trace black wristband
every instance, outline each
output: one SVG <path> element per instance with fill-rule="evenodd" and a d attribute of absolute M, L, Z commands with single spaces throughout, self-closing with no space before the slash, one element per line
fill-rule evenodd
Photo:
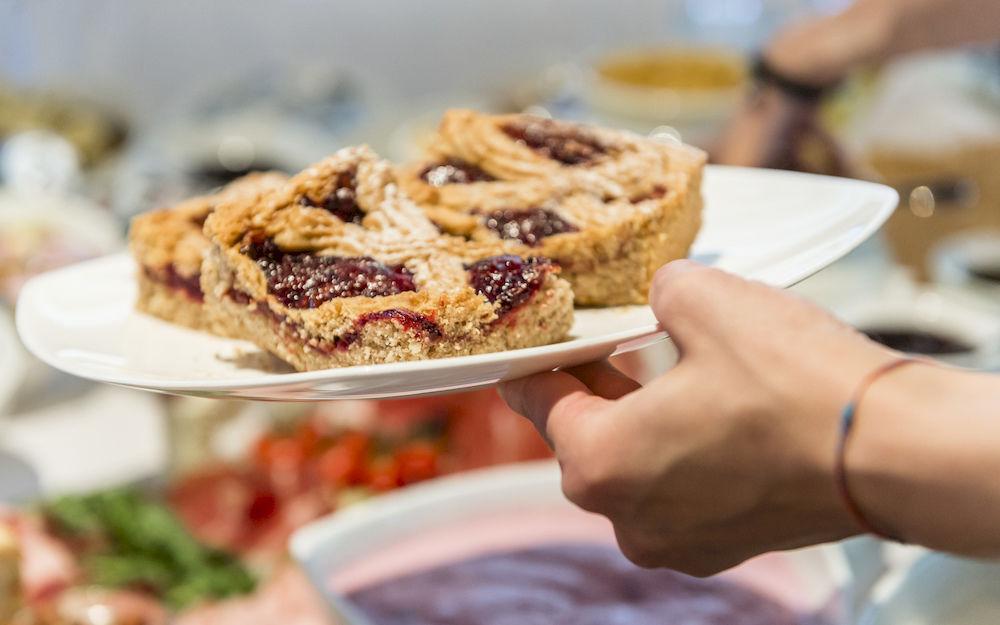
<path fill-rule="evenodd" d="M 820 86 L 803 83 L 785 76 L 773 68 L 763 55 L 757 55 L 752 65 L 751 74 L 758 85 L 767 85 L 772 86 L 789 96 L 807 103 L 814 103 L 819 101 L 840 83 L 838 82 Z"/>

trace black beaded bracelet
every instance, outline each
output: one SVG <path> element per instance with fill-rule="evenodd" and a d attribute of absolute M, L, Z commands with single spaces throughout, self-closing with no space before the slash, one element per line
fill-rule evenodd
<path fill-rule="evenodd" d="M 819 101 L 839 84 L 840 81 L 825 85 L 811 85 L 786 77 L 778 71 L 767 61 L 763 55 L 758 54 L 755 58 L 751 67 L 751 74 L 757 84 L 772 86 L 789 96 L 808 103 L 814 103 Z"/>

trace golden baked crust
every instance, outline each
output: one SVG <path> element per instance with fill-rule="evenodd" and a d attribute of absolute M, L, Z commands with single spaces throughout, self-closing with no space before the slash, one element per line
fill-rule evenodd
<path fill-rule="evenodd" d="M 705 156 L 700 150 L 683 145 L 662 143 L 630 133 L 518 115 L 486 115 L 466 110 L 447 111 L 426 159 L 400 169 L 400 184 L 444 231 L 484 241 L 515 236 L 532 245 L 530 252 L 557 260 L 573 287 L 577 305 L 644 304 L 654 270 L 668 261 L 686 256 L 699 228 L 702 203 L 700 188 Z M 564 230 L 527 240 L 515 220 L 533 218 L 526 211 L 544 212 L 541 218 L 558 219 Z M 497 214 L 513 220 L 512 230 L 497 226 Z"/>
<path fill-rule="evenodd" d="M 392 167 L 364 146 L 345 149 L 291 178 L 286 184 L 254 196 L 228 197 L 221 201 L 204 225 L 212 246 L 202 265 L 201 280 L 209 319 L 215 331 L 250 340 L 302 370 L 463 355 L 545 344 L 564 339 L 572 325 L 572 295 L 568 284 L 556 275 L 558 269 L 543 260 L 526 264 L 532 293 L 507 311 L 500 302 L 492 302 L 471 286 L 468 266 L 483 259 L 505 255 L 523 248 L 501 241 L 470 242 L 442 234 L 397 187 Z M 379 279 L 389 285 L 393 276 L 412 283 L 416 290 L 393 289 L 366 296 L 364 283 L 355 284 L 352 272 L 359 264 L 379 272 Z M 323 272 L 349 274 L 347 296 L 319 295 Z M 309 265 L 297 275 L 296 264 Z"/>
<path fill-rule="evenodd" d="M 225 198 L 256 194 L 259 189 L 278 186 L 288 178 L 284 174 L 273 172 L 249 174 L 234 181 L 216 193 L 189 199 L 173 207 L 154 210 L 136 216 L 132 221 L 129 233 L 129 247 L 139 267 L 137 309 L 173 323 L 197 329 L 205 329 L 200 282 L 201 265 L 209 244 L 202 231 L 203 224 L 218 202 Z"/>

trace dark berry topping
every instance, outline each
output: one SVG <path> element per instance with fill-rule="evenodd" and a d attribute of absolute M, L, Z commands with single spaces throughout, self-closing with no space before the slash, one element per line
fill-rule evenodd
<path fill-rule="evenodd" d="M 188 299 L 199 303 L 203 301 L 203 293 L 200 287 L 200 274 L 196 273 L 190 276 L 186 276 L 177 271 L 176 267 L 172 264 L 168 264 L 163 268 L 158 270 L 147 267 L 144 268 L 144 272 L 149 279 L 162 284 L 185 295 Z"/>
<path fill-rule="evenodd" d="M 594 137 L 577 127 L 545 119 L 530 119 L 532 120 L 513 122 L 502 126 L 502 130 L 513 139 L 526 145 L 542 155 L 567 165 L 578 165 L 592 162 L 607 152 L 607 148 Z"/>
<path fill-rule="evenodd" d="M 407 309 L 389 309 L 380 311 L 372 312 L 361 315 L 355 322 L 353 330 L 348 333 L 337 338 L 334 343 L 337 349 L 346 349 L 360 338 L 361 330 L 370 323 L 382 321 L 396 321 L 405 331 L 421 332 L 431 339 L 436 339 L 442 336 L 440 328 L 435 322 L 426 316 Z"/>
<path fill-rule="evenodd" d="M 477 166 L 459 159 L 451 158 L 444 161 L 430 165 L 421 172 L 420 177 L 431 186 L 438 187 L 450 184 L 466 184 L 476 182 L 486 182 L 496 180 L 493 176 Z"/>
<path fill-rule="evenodd" d="M 630 198 L 630 202 L 634 204 L 653 199 L 661 199 L 666 193 L 666 187 L 660 184 L 656 185 L 647 193 Z"/>
<path fill-rule="evenodd" d="M 300 197 L 300 204 L 325 209 L 343 221 L 360 224 L 364 217 L 364 213 L 357 203 L 355 171 L 349 170 L 338 173 L 333 190 L 324 198 L 319 201 L 307 195 Z"/>
<path fill-rule="evenodd" d="M 529 300 L 540 288 L 546 276 L 553 268 L 552 262 L 542 258 L 523 258 L 511 255 L 502 255 L 481 260 L 466 267 L 469 273 L 471 286 L 488 300 L 498 305 L 498 316 L 502 316 Z"/>
<path fill-rule="evenodd" d="M 350 257 L 320 256 L 305 252 L 285 252 L 269 239 L 247 244 L 241 251 L 257 262 L 266 275 L 269 292 L 287 307 L 301 309 L 317 307 L 334 298 L 359 296 L 374 297 L 393 295 L 406 291 L 416 290 L 412 274 L 402 266 L 388 266 L 370 257 Z"/>
<path fill-rule="evenodd" d="M 503 209 L 495 211 L 486 215 L 484 225 L 497 233 L 502 239 L 516 239 L 530 246 L 537 246 L 543 238 L 557 234 L 574 232 L 578 230 L 573 224 L 564 219 L 554 212 L 543 208 L 529 208 L 520 210 L 508 209 Z"/>

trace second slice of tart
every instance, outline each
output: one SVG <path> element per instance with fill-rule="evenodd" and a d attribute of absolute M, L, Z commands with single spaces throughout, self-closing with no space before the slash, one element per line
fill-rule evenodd
<path fill-rule="evenodd" d="M 213 194 L 193 198 L 171 207 L 153 210 L 136 216 L 132 221 L 129 233 L 129 247 L 138 266 L 137 282 L 138 292 L 136 306 L 139 310 L 170 322 L 196 329 L 206 329 L 200 280 L 201 265 L 210 243 L 203 233 L 203 224 L 218 203 L 226 199 L 254 197 L 265 190 L 277 187 L 287 179 L 283 174 L 269 172 L 250 174 L 234 181 Z"/>
<path fill-rule="evenodd" d="M 686 256 L 701 224 L 701 176 L 706 157 L 700 150 L 680 144 L 667 144 L 631 133 L 522 115 L 488 115 L 466 110 L 447 111 L 425 159 L 401 170 L 401 183 L 434 222 L 447 232 L 482 241 L 508 240 L 524 244 L 530 251 L 555 260 L 573 287 L 577 305 L 600 306 L 645 303 L 653 273 L 663 263 Z"/>
<path fill-rule="evenodd" d="M 250 340 L 301 370 L 457 356 L 547 344 L 566 338 L 572 324 L 572 293 L 567 282 L 558 277 L 558 267 L 544 258 L 516 255 L 519 247 L 498 242 L 472 242 L 442 234 L 397 187 L 391 166 L 365 147 L 347 148 L 293 177 L 285 185 L 253 200 L 236 198 L 219 204 L 204 226 L 212 245 L 203 265 L 201 283 L 215 330 Z"/>

